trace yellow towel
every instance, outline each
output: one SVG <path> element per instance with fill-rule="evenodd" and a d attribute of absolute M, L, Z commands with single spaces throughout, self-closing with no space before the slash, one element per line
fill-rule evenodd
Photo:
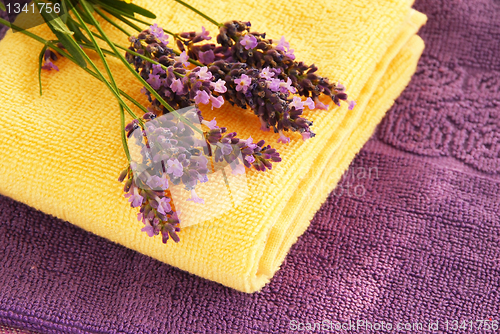
<path fill-rule="evenodd" d="M 189 272 L 245 292 L 253 292 L 262 288 L 279 268 L 291 246 L 305 230 L 313 216 L 388 109 L 410 80 L 424 46 L 416 32 L 426 19 L 425 15 L 411 9 L 412 1 L 392 0 L 319 1 L 315 3 L 306 0 L 272 1 L 240 0 L 214 3 L 200 0 L 191 0 L 192 4 L 220 22 L 234 19 L 251 21 L 253 30 L 267 33 L 272 38 L 287 37 L 299 60 L 318 65 L 321 74 L 344 83 L 351 97 L 358 102 L 354 110 L 348 111 L 346 106 L 306 112 L 306 117 L 314 121 L 313 130 L 318 136 L 304 142 L 295 133 L 289 145 L 277 144 L 277 134 L 259 132 L 259 120 L 250 112 L 225 106 L 220 110 L 204 110 L 205 119 L 217 118 L 218 124 L 238 133 L 241 138 L 264 139 L 279 150 L 284 160 L 267 173 L 246 172 L 250 195 L 242 204 L 211 221 L 185 228 L 180 232 L 181 242 L 162 244 L 161 237 L 150 238 L 139 230 L 143 227 L 123 196 L 122 185 L 115 180 L 127 163 L 121 146 L 117 104 L 107 89 L 99 82 L 65 59 L 58 61 L 61 72 L 43 72 L 44 96 L 39 97 L 37 79 L 37 58 L 41 45 L 19 33 L 9 33 L 0 44 L 0 116 L 3 124 L 0 133 L 0 193 L 65 220 L 101 236 Z M 135 1 L 158 14 L 158 24 L 170 30 L 183 31 L 199 30 L 202 25 L 215 32 L 214 27 L 182 6 L 167 0 Z M 109 59 L 118 84 L 129 94 L 140 98 L 140 85 L 116 60 Z M 126 44 L 126 36 L 104 24 L 114 39 Z M 41 26 L 31 30 L 50 39 L 50 33 Z"/>

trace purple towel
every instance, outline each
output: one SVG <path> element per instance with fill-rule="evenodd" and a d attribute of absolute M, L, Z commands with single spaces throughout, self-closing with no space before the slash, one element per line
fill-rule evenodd
<path fill-rule="evenodd" d="M 317 214 L 308 230 L 293 247 L 281 269 L 261 293 L 248 295 L 189 274 L 115 244 L 4 197 L 0 197 L 0 323 L 46 333 L 225 333 L 288 332 L 317 325 L 371 332 L 382 326 L 405 329 L 409 332 L 435 330 L 452 333 L 455 325 L 486 329 L 500 319 L 500 45 L 500 2 L 496 0 L 420 0 L 415 7 L 429 16 L 429 21 L 420 34 L 426 42 L 426 49 L 413 80 L 379 127 L 377 132 L 357 156 L 343 180 Z"/>

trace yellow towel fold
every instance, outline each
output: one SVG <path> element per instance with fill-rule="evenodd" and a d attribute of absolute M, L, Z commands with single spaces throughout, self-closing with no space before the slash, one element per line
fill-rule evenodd
<path fill-rule="evenodd" d="M 150 238 L 140 230 L 143 225 L 136 218 L 137 209 L 131 209 L 123 195 L 123 185 L 117 182 L 117 176 L 126 165 L 120 138 L 119 114 L 116 101 L 102 84 L 65 59 L 58 61 L 61 72 L 43 72 L 44 96 L 39 96 L 37 73 L 40 44 L 19 33 L 9 33 L 0 44 L 0 100 L 0 115 L 3 126 L 0 135 L 0 193 L 72 223 L 82 228 L 179 268 L 244 292 L 253 292 L 261 289 L 279 268 L 291 246 L 305 230 L 313 216 L 357 153 L 373 132 L 377 124 L 410 80 L 424 47 L 423 42 L 416 33 L 427 17 L 411 8 L 412 1 L 381 0 L 325 1 L 314 3 L 305 0 L 264 2 L 252 0 L 240 0 L 217 3 L 193 0 L 191 4 L 221 22 L 233 19 L 252 21 L 252 31 L 267 32 L 268 37 L 279 39 L 284 34 L 299 60 L 318 65 L 320 74 L 343 83 L 358 105 L 350 112 L 345 106 L 305 112 L 306 117 L 314 122 L 312 129 L 317 136 L 305 142 L 293 133 L 291 144 L 277 144 L 277 134 L 259 132 L 260 122 L 251 112 L 225 106 L 217 110 L 202 109 L 206 119 L 217 117 L 218 124 L 238 133 L 241 138 L 264 139 L 281 153 L 283 161 L 274 165 L 272 171 L 264 173 L 247 171 L 249 195 L 240 205 L 209 221 L 184 228 L 180 233 L 181 242 L 163 244 L 160 237 Z M 215 32 L 215 28 L 185 8 L 171 1 L 134 1 L 158 14 L 158 25 L 176 31 L 200 30 L 201 24 Z M 141 87 L 117 60 L 109 59 L 118 84 L 128 93 L 147 103 L 139 92 Z M 127 43 L 126 36 L 103 23 L 112 38 Z M 42 26 L 31 30 L 49 39 L 50 32 Z"/>

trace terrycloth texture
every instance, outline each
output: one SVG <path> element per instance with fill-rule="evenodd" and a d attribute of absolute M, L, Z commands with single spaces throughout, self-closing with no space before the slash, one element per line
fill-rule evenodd
<path fill-rule="evenodd" d="M 0 325 L 0 334 L 34 334 L 34 333 L 24 330 L 16 328 L 8 327 Z"/>
<path fill-rule="evenodd" d="M 311 6 L 309 2 L 274 2 L 264 5 L 245 0 L 236 3 L 212 5 L 203 1 L 193 1 L 194 5 L 220 21 L 236 18 L 251 21 L 254 29 L 267 32 L 269 36 L 286 35 L 296 51 L 297 58 L 319 65 L 321 73 L 344 83 L 350 95 L 359 105 L 349 113 L 346 105 L 326 111 L 309 112 L 308 118 L 314 121 L 315 139 L 304 142 L 294 135 L 291 145 L 276 144 L 277 135 L 258 133 L 259 121 L 249 112 L 224 109 L 204 113 L 207 119 L 217 116 L 218 123 L 238 132 L 241 137 L 264 138 L 278 148 L 284 160 L 269 173 L 249 172 L 247 176 L 250 193 L 244 203 L 212 221 L 183 229 L 180 243 L 161 244 L 161 238 L 150 238 L 140 231 L 141 224 L 136 219 L 136 211 L 129 208 L 116 177 L 125 165 L 119 134 L 119 119 L 115 101 L 101 83 L 66 61 L 59 62 L 60 72 L 43 74 L 44 96 L 38 97 L 36 72 L 38 43 L 20 34 L 8 34 L 0 46 L 2 85 L 0 112 L 4 125 L 0 138 L 2 157 L 0 161 L 0 193 L 72 223 L 96 234 L 187 271 L 245 292 L 257 291 L 274 275 L 291 246 L 303 232 L 356 153 L 366 141 L 384 114 L 409 81 L 423 48 L 423 41 L 414 35 L 427 17 L 413 10 L 408 1 L 330 1 Z M 158 13 L 160 24 L 172 30 L 194 30 L 203 21 L 179 5 L 165 6 L 159 1 L 148 1 L 146 7 Z M 119 85 L 137 97 L 140 87 L 131 75 L 117 70 L 121 65 L 116 61 L 111 64 Z M 42 26 L 34 30 L 47 36 Z"/>
<path fill-rule="evenodd" d="M 341 194 L 341 189 L 347 189 L 347 180 L 341 182 L 316 215 L 308 229 L 292 248 L 281 269 L 259 294 L 245 294 L 189 274 L 120 246 L 5 197 L 0 198 L 0 321 L 47 333 L 287 333 L 291 320 L 318 321 L 325 319 L 342 322 L 360 319 L 391 322 L 440 320 L 440 333 L 444 332 L 443 320 L 498 318 L 500 263 L 500 222 L 499 211 L 500 173 L 485 170 L 489 164 L 500 165 L 494 146 L 484 145 L 483 134 L 500 132 L 499 109 L 500 46 L 496 37 L 500 36 L 500 6 L 492 0 L 418 0 L 415 7 L 430 17 L 420 33 L 426 43 L 426 49 L 411 83 L 384 119 L 377 133 L 363 148 L 350 167 L 348 175 L 360 168 L 378 168 L 378 178 L 354 178 L 351 186 L 364 186 L 365 196 Z M 453 142 L 461 142 L 463 129 L 470 144 L 463 148 L 442 145 L 441 138 L 451 138 Z M 474 162 L 481 154 L 490 156 L 490 163 Z M 433 128 L 444 129 L 430 136 L 426 131 Z M 439 155 L 421 147 L 439 149 Z"/>

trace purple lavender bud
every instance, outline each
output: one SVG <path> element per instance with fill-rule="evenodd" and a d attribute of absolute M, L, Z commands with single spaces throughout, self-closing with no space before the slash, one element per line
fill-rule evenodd
<path fill-rule="evenodd" d="M 120 183 L 124 181 L 125 177 L 127 176 L 129 171 L 128 168 L 124 170 L 120 173 L 118 180 Z"/>
<path fill-rule="evenodd" d="M 55 69 L 53 70 L 59 71 L 59 68 L 49 60 L 45 60 L 45 61 L 41 68 L 46 70 L 50 70 Z"/>
<path fill-rule="evenodd" d="M 134 119 L 134 120 L 126 125 L 125 130 L 126 131 L 128 132 L 133 130 L 137 129 L 138 125 L 138 120 Z"/>
<path fill-rule="evenodd" d="M 215 55 L 213 51 L 211 50 L 207 50 L 209 51 L 201 52 L 198 55 L 198 57 L 199 61 L 204 64 L 208 64 L 213 63 L 215 59 Z"/>

